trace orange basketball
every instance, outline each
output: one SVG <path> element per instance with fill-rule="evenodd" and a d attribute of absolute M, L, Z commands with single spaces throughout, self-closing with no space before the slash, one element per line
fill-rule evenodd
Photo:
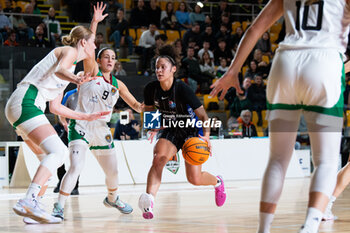
<path fill-rule="evenodd" d="M 198 137 L 192 137 L 185 142 L 182 148 L 182 153 L 184 158 L 186 162 L 192 165 L 200 165 L 207 161 L 209 157 L 209 153 L 210 154 L 208 145 L 206 141 Z"/>

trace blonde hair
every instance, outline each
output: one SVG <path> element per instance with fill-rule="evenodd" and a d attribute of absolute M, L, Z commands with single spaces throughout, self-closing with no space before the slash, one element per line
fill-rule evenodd
<path fill-rule="evenodd" d="M 93 33 L 91 30 L 83 26 L 75 26 L 70 32 L 70 34 L 62 37 L 62 44 L 65 45 L 75 47 L 77 44 L 79 40 L 83 39 L 88 40 Z"/>

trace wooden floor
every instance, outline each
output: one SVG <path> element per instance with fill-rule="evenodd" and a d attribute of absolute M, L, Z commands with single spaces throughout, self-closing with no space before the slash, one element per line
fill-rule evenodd
<path fill-rule="evenodd" d="M 139 196 L 145 189 L 144 185 L 133 186 L 129 185 L 120 187 L 121 198 L 133 206 L 134 212 L 129 215 L 120 214 L 117 210 L 104 207 L 102 203 L 105 196 L 105 187 L 81 187 L 79 196 L 71 197 L 67 202 L 65 213 L 66 220 L 62 224 L 48 225 L 26 225 L 22 222 L 22 218 L 14 214 L 12 207 L 17 199 L 24 195 L 25 189 L 0 189 L 0 232 L 114 232 L 144 232 L 187 233 L 194 232 L 227 233 L 231 232 L 244 233 L 255 233 L 257 225 L 258 205 L 260 190 L 260 181 L 225 182 L 228 197 L 224 206 L 219 208 L 215 205 L 213 187 L 197 187 L 187 184 L 163 184 L 156 199 L 154 213 L 156 217 L 152 220 L 144 220 L 137 205 Z M 271 233 L 280 233 L 297 232 L 304 219 L 305 213 L 309 179 L 290 179 L 286 181 L 283 194 L 279 204 Z M 342 196 L 336 202 L 334 212 L 340 219 L 333 222 L 321 223 L 320 232 L 350 232 L 350 190 L 346 190 Z M 50 212 L 57 195 L 52 193 L 52 189 L 49 189 L 44 202 L 46 209 Z"/>

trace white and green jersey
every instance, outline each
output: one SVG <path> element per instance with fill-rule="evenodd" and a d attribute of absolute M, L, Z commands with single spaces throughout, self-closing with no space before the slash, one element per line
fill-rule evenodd
<path fill-rule="evenodd" d="M 286 26 L 286 35 L 284 40 L 279 45 L 280 49 L 312 48 L 320 48 L 335 49 L 341 53 L 344 53 L 346 49 L 348 39 L 350 18 L 350 13 L 345 0 L 320 0 L 310 5 L 305 5 L 307 0 L 284 0 L 284 15 Z"/>
<path fill-rule="evenodd" d="M 119 92 L 117 80 L 114 76 L 111 76 L 110 83 L 105 80 L 100 70 L 97 75 L 97 79 L 91 81 L 84 84 L 80 86 L 79 92 L 78 103 L 76 110 L 77 111 L 86 113 L 90 113 L 102 111 L 108 111 L 112 112 L 103 119 L 99 119 L 99 121 L 109 122 L 112 114 L 113 108 L 117 101 L 119 97 Z"/>
<path fill-rule="evenodd" d="M 59 63 L 59 61 L 55 55 L 54 50 L 52 50 L 49 54 L 44 57 L 39 63 L 34 66 L 31 70 L 25 77 L 18 85 L 28 84 L 32 84 L 34 86 L 38 89 L 38 94 L 45 102 L 50 101 L 56 98 L 59 94 L 63 93 L 65 89 L 69 83 L 69 81 L 63 80 L 59 78 L 54 74 L 57 70 Z M 69 70 L 72 74 L 74 72 L 76 61 Z"/>

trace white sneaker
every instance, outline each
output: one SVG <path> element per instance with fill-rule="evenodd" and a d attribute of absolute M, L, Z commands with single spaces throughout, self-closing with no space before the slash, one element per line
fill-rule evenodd
<path fill-rule="evenodd" d="M 143 217 L 146 219 L 151 219 L 155 216 L 153 215 L 154 197 L 150 194 L 144 193 L 140 196 L 139 200 L 139 204 L 138 204 L 140 209 L 141 209 L 143 213 Z"/>
<path fill-rule="evenodd" d="M 333 221 L 338 219 L 338 217 L 333 214 L 331 210 L 332 209 L 328 209 L 328 207 L 323 215 L 322 220 L 323 221 Z"/>
<path fill-rule="evenodd" d="M 33 201 L 29 199 L 21 199 L 14 205 L 13 209 L 15 213 L 19 215 L 24 217 L 28 217 L 40 223 L 45 224 L 49 224 L 58 223 L 62 222 L 62 219 L 52 216 L 39 207 L 39 203 L 35 200 Z"/>
<path fill-rule="evenodd" d="M 35 220 L 28 217 L 24 217 L 23 220 L 24 223 L 29 224 L 41 224 L 39 222 L 35 221 Z"/>

